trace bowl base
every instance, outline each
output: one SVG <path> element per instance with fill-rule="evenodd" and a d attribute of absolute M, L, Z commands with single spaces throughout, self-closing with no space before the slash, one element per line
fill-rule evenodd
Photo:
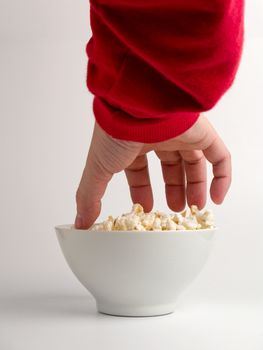
<path fill-rule="evenodd" d="M 174 312 L 175 308 L 175 304 L 147 305 L 137 306 L 125 305 L 111 304 L 107 304 L 99 302 L 98 304 L 97 302 L 97 311 L 104 314 L 115 316 L 141 317 L 146 317 L 166 315 Z"/>

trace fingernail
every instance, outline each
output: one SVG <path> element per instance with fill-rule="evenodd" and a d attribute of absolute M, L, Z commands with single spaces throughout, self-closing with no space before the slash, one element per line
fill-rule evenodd
<path fill-rule="evenodd" d="M 82 228 L 83 222 L 82 218 L 78 213 L 75 220 L 75 227 L 78 229 Z"/>

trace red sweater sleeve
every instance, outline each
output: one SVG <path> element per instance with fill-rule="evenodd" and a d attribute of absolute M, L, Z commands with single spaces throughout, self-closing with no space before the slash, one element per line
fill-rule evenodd
<path fill-rule="evenodd" d="M 90 0 L 90 19 L 92 35 L 87 45 L 88 64 L 87 85 L 90 92 L 94 94 L 93 109 L 96 120 L 106 132 L 116 138 L 150 143 L 165 140 L 181 134 L 193 125 L 201 112 L 211 109 L 231 85 L 234 79 L 240 59 L 243 40 L 243 0 L 99 0 Z"/>

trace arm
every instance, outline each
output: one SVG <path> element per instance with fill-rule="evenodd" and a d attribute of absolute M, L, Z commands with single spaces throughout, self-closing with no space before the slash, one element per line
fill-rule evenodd
<path fill-rule="evenodd" d="M 147 161 L 147 152 L 154 150 L 161 163 L 168 207 L 176 212 L 182 210 L 187 200 L 188 205 L 196 204 L 201 209 L 206 203 L 206 161 L 212 163 L 214 177 L 210 187 L 211 198 L 217 204 L 222 203 L 231 183 L 231 159 L 230 154 L 223 142 L 206 118 L 200 113 L 213 107 L 233 82 L 240 59 L 243 39 L 243 0 L 237 0 L 98 0 L 91 0 L 91 23 L 93 35 L 87 46 L 89 60 L 87 82 L 88 87 L 95 96 L 93 107 L 96 122 L 87 160 L 76 195 L 77 213 L 75 224 L 77 228 L 88 228 L 96 219 L 100 212 L 102 198 L 108 183 L 114 174 L 124 170 L 127 178 L 133 203 L 140 202 L 146 211 L 151 211 L 153 204 L 153 198 Z"/>
<path fill-rule="evenodd" d="M 87 85 L 91 92 L 95 95 L 93 107 L 96 120 L 104 130 L 114 137 L 143 142 L 154 142 L 177 136 L 185 131 L 195 123 L 200 112 L 210 110 L 232 84 L 240 59 L 243 40 L 243 0 L 237 0 L 130 0 L 92 0 L 90 9 L 92 36 L 86 48 L 89 57 Z"/>

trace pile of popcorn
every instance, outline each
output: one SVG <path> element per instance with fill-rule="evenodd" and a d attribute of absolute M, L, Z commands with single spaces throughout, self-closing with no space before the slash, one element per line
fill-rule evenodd
<path fill-rule="evenodd" d="M 114 219 L 112 216 L 108 216 L 107 220 L 101 223 L 95 223 L 89 230 L 96 231 L 125 231 L 129 230 L 146 231 L 156 231 L 179 230 L 193 230 L 214 228 L 214 218 L 213 214 L 210 210 L 200 211 L 198 210 L 197 206 L 193 205 L 189 208 L 185 209 L 183 212 L 179 213 L 166 214 L 159 211 L 147 213 L 144 213 L 143 207 L 139 203 L 134 204 L 130 213 L 123 214 Z"/>

